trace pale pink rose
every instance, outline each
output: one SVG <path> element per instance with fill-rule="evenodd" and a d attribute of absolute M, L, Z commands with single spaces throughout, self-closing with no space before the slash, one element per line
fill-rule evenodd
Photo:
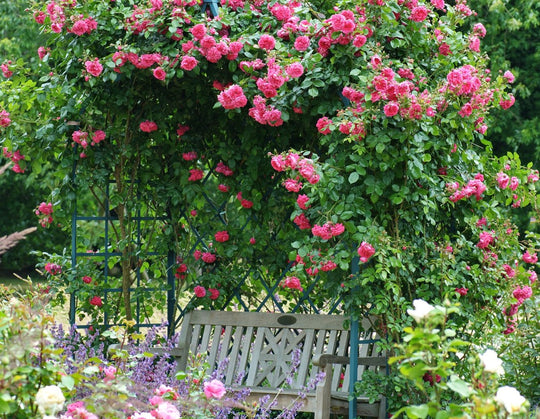
<path fill-rule="evenodd" d="M 204 383 L 204 393 L 207 399 L 213 398 L 217 399 L 221 399 L 225 395 L 226 391 L 224 384 L 220 380 L 215 379 Z"/>

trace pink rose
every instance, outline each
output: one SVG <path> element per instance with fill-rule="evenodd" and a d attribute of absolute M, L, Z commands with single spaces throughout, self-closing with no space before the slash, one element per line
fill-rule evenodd
<path fill-rule="evenodd" d="M 229 240 L 229 235 L 227 231 L 217 231 L 214 236 L 216 241 L 221 242 L 225 242 Z"/>
<path fill-rule="evenodd" d="M 147 120 L 148 121 L 141 122 L 139 127 L 141 131 L 149 133 L 157 130 L 158 128 L 157 124 L 155 122 Z"/>
<path fill-rule="evenodd" d="M 391 117 L 397 115 L 399 111 L 399 104 L 396 102 L 393 101 L 386 104 L 383 109 L 385 114 L 387 117 Z"/>
<path fill-rule="evenodd" d="M 92 61 L 86 61 L 85 64 L 86 71 L 90 74 L 95 77 L 97 77 L 102 73 L 103 69 L 103 67 L 99 62 L 98 58 L 96 58 Z"/>
<path fill-rule="evenodd" d="M 522 259 L 523 261 L 527 263 L 534 264 L 538 262 L 538 258 L 536 253 L 534 253 L 530 254 L 528 250 L 523 254 Z"/>
<path fill-rule="evenodd" d="M 221 399 L 225 395 L 226 391 L 224 384 L 220 380 L 215 379 L 204 383 L 204 393 L 207 399 L 213 398 L 217 399 Z"/>
<path fill-rule="evenodd" d="M 153 70 L 153 74 L 155 78 L 162 81 L 165 80 L 166 76 L 166 72 L 160 67 L 158 67 Z"/>
<path fill-rule="evenodd" d="M 199 298 L 202 298 L 206 296 L 206 290 L 203 286 L 197 285 L 199 286 L 195 286 L 193 291 L 194 291 L 195 296 Z"/>
<path fill-rule="evenodd" d="M 375 250 L 372 245 L 366 242 L 362 242 L 357 251 L 357 252 L 360 257 L 360 261 L 364 263 L 368 261 L 371 256 L 375 253 Z"/>

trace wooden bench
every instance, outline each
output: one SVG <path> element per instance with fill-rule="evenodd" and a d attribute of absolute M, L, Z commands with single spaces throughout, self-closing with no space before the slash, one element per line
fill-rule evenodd
<path fill-rule="evenodd" d="M 247 312 L 200 311 L 196 310 L 186 314 L 180 331 L 178 349 L 174 351 L 178 370 L 185 370 L 190 352 L 207 356 L 211 371 L 224 366 L 224 383 L 229 388 L 249 387 L 251 393 L 245 401 L 249 403 L 258 401 L 263 395 L 270 395 L 271 400 L 275 400 L 274 411 L 290 408 L 295 401 L 299 401 L 298 394 L 302 391 L 306 396 L 299 411 L 313 412 L 316 419 L 329 418 L 330 414 L 347 414 L 349 405 L 348 397 L 349 375 L 349 331 L 344 328 L 345 317 L 336 315 L 290 314 Z M 362 324 L 359 340 L 366 341 L 359 346 L 358 378 L 367 369 L 385 372 L 387 359 L 374 351 L 374 341 L 377 337 L 372 330 L 369 320 L 365 319 Z M 386 417 L 384 396 L 374 403 L 369 403 L 368 397 L 357 397 L 357 412 L 359 416 L 377 417 L 381 419 Z M 294 349 L 299 357 L 296 373 L 289 380 Z M 324 377 L 312 391 L 306 391 L 309 382 L 314 383 L 319 372 L 325 372 Z"/>

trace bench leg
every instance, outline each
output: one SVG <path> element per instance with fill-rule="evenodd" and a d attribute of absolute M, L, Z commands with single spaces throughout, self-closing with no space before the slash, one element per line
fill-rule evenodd
<path fill-rule="evenodd" d="M 331 391 L 331 374 L 326 370 L 326 375 L 322 382 L 317 385 L 316 390 L 316 408 L 314 414 L 314 419 L 330 419 Z"/>

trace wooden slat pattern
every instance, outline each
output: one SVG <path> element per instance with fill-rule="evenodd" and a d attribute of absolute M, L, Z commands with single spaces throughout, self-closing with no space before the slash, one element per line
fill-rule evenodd
<path fill-rule="evenodd" d="M 205 354 L 211 370 L 215 370 L 227 360 L 227 364 L 223 372 L 223 380 L 226 386 L 235 387 L 239 385 L 262 389 L 266 388 L 269 395 L 281 387 L 291 388 L 284 392 L 279 403 L 293 400 L 293 394 L 304 387 L 318 375 L 319 368 L 312 363 L 314 355 L 324 354 L 347 357 L 349 353 L 349 331 L 344 328 L 345 316 L 325 315 L 266 313 L 223 312 L 197 310 L 190 313 L 185 317 L 180 335 L 180 344 L 187 355 L 188 351 L 199 354 Z M 342 364 L 328 364 L 327 368 L 329 388 L 334 395 L 347 394 L 349 366 L 346 359 Z M 373 343 L 360 344 L 359 357 L 379 357 L 373 350 Z M 293 353 L 300 349 L 300 356 L 294 378 L 290 381 Z M 314 392 L 307 398 L 311 400 L 305 407 L 308 411 L 314 412 Z M 370 339 L 374 337 L 373 333 L 364 333 L 359 339 Z M 359 365 L 359 376 L 367 367 Z M 378 406 L 368 406 L 368 410 L 378 409 Z M 245 374 L 242 380 L 238 380 L 241 373 Z M 369 325 L 369 321 L 363 321 L 363 326 Z M 342 372 L 345 379 L 340 383 Z M 339 406 L 332 404 L 332 409 Z"/>

